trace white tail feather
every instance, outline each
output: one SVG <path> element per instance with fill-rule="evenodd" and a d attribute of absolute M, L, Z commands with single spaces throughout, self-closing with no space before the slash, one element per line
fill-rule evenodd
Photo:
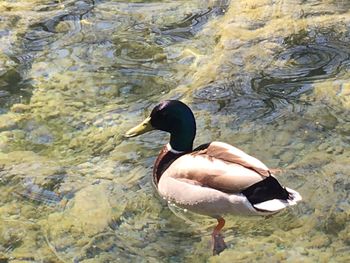
<path fill-rule="evenodd" d="M 302 199 L 301 195 L 296 191 L 289 188 L 286 188 L 290 195 L 290 198 L 287 200 L 275 199 L 266 201 L 252 205 L 257 209 L 272 212 L 277 212 L 289 206 L 292 206 L 298 204 L 296 203 L 302 200 Z"/>

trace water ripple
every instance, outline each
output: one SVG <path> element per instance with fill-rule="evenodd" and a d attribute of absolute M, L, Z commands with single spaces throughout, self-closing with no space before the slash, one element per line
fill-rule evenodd
<path fill-rule="evenodd" d="M 328 43 L 324 45 L 315 44 L 303 45 L 299 45 L 286 50 L 280 54 L 275 63 L 276 67 L 269 71 L 267 71 L 267 75 L 271 78 L 277 78 L 282 81 L 286 80 L 291 81 L 311 81 L 334 77 L 339 73 L 342 63 L 349 59 L 349 51 L 345 46 L 338 44 Z"/>
<path fill-rule="evenodd" d="M 261 76 L 252 80 L 252 89 L 265 101 L 267 109 L 264 115 L 264 119 L 273 120 L 284 115 L 284 113 L 289 106 L 292 111 L 302 112 L 306 107 L 299 99 L 302 94 L 307 94 L 312 92 L 314 82 L 337 77 L 345 73 L 349 63 L 350 53 L 350 47 L 342 42 L 331 41 L 319 36 L 314 40 L 310 40 L 310 44 L 297 44 L 293 45 L 278 55 L 273 64 L 269 68 L 265 69 Z"/>
<path fill-rule="evenodd" d="M 259 120 L 269 123 L 284 117 L 291 111 L 300 113 L 305 111 L 307 105 L 299 99 L 301 95 L 312 92 L 313 83 L 320 80 L 334 78 L 346 72 L 349 63 L 350 49 L 347 45 L 342 42 L 329 41 L 318 36 L 314 43 L 304 44 L 296 44 L 292 45 L 284 51 L 278 54 L 272 65 L 267 68 L 257 77 L 252 77 L 251 82 L 251 88 L 243 89 L 241 82 L 215 82 L 201 88 L 193 93 L 193 97 L 202 101 L 218 101 L 218 107 L 212 109 L 223 114 L 230 112 L 239 112 L 239 121 Z"/>
<path fill-rule="evenodd" d="M 210 18 L 214 16 L 218 16 L 224 14 L 227 7 L 226 5 L 219 5 L 213 7 L 207 8 L 196 13 L 189 14 L 182 20 L 177 22 L 158 29 L 154 29 L 154 32 L 164 37 L 165 36 L 167 40 L 166 42 L 176 42 L 183 41 L 192 37 L 201 30 L 203 26 L 207 23 Z M 164 39 L 159 39 L 157 42 L 161 45 L 164 41 Z"/>
<path fill-rule="evenodd" d="M 224 83 L 219 83 L 213 82 L 208 85 L 197 90 L 193 93 L 194 98 L 204 100 L 210 100 L 208 101 L 217 100 L 226 99 L 230 97 L 232 95 L 233 91 L 231 88 L 231 86 Z"/>

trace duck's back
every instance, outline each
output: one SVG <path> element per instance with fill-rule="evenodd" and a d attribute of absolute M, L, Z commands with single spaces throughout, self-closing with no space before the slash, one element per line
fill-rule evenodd
<path fill-rule="evenodd" d="M 259 160 L 228 144 L 219 142 L 213 142 L 203 147 L 199 147 L 193 152 L 189 154 L 186 154 L 178 158 L 167 168 L 162 176 L 166 176 L 187 181 L 187 182 L 208 187 L 229 193 L 238 193 L 252 185 L 264 179 L 268 174 L 268 168 Z"/>

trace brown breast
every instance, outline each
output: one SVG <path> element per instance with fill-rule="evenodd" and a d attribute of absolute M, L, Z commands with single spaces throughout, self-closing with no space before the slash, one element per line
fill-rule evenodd
<path fill-rule="evenodd" d="M 178 158 L 187 153 L 174 153 L 168 150 L 167 146 L 164 146 L 160 152 L 155 162 L 153 169 L 153 179 L 155 186 L 157 186 L 160 178 L 161 176 L 168 167 Z"/>

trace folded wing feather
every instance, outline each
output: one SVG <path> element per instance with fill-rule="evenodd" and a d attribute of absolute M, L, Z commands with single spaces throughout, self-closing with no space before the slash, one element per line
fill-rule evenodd
<path fill-rule="evenodd" d="M 269 170 L 267 166 L 259 160 L 249 155 L 243 151 L 233 146 L 226 143 L 220 142 L 212 142 L 207 149 L 206 154 L 213 157 L 232 163 L 236 163 L 248 168 L 255 170 L 258 173 L 263 176 L 269 176 Z"/>
<path fill-rule="evenodd" d="M 230 193 L 238 193 L 250 186 L 264 179 L 264 177 L 269 175 L 269 170 L 261 161 L 228 144 L 217 142 L 212 142 L 207 148 L 181 157 L 174 161 L 162 176 L 168 176 L 194 184 L 205 186 L 222 191 Z"/>

